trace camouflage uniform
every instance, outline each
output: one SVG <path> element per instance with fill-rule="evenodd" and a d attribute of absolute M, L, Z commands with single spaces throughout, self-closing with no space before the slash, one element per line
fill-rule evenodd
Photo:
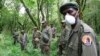
<path fill-rule="evenodd" d="M 38 30 L 37 30 L 33 32 L 32 45 L 33 43 L 34 48 L 39 48 L 40 44 L 41 32 Z"/>
<path fill-rule="evenodd" d="M 84 23 L 83 22 L 79 22 L 81 23 L 78 23 L 74 29 L 70 32 L 69 38 L 67 42 L 69 44 L 66 44 L 66 55 L 64 56 L 74 56 L 72 55 L 77 56 L 97 56 L 97 51 L 95 39 L 96 36 L 94 34 L 93 29 Z M 90 42 L 92 42 L 91 45 L 87 46 L 89 45 L 84 44 L 84 42 L 82 42 L 83 36 L 86 36 L 84 35 L 89 35 L 91 40 L 92 39 L 94 39 Z"/>
<path fill-rule="evenodd" d="M 40 44 L 41 52 L 43 56 L 50 56 L 50 43 L 52 39 L 52 35 L 51 30 L 49 26 L 46 26 L 42 31 L 42 35 Z"/>
<path fill-rule="evenodd" d="M 66 4 L 60 7 L 60 11 L 64 16 L 68 13 L 72 16 L 74 16 L 76 21 L 74 22 L 76 23 L 72 24 L 70 22 L 70 24 L 72 28 L 69 34 L 69 36 L 66 40 L 65 38 L 66 42 L 65 51 L 65 55 L 63 56 L 99 56 L 99 50 L 96 49 L 98 48 L 97 43 L 96 36 L 92 28 L 90 27 L 82 21 L 79 19 L 79 16 L 77 12 L 78 12 L 79 8 L 79 7 L 77 4 L 73 3 L 66 3 Z"/>
<path fill-rule="evenodd" d="M 68 40 L 70 29 L 66 26 L 65 22 L 62 21 L 61 23 L 63 24 L 62 27 L 61 37 L 59 38 L 59 42 L 58 46 L 59 48 L 58 55 L 61 56 L 65 55 L 65 50 L 66 40 Z"/>
<path fill-rule="evenodd" d="M 18 41 L 18 39 L 19 33 L 16 31 L 13 32 L 13 36 L 14 42 L 13 41 L 14 46 Z"/>
<path fill-rule="evenodd" d="M 28 42 L 27 37 L 27 33 L 24 32 L 20 34 L 20 42 L 21 50 L 26 50 L 27 42 Z"/>

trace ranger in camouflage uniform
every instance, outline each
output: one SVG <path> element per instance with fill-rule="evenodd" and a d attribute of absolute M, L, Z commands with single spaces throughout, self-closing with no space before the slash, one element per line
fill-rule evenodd
<path fill-rule="evenodd" d="M 20 34 L 20 39 L 19 40 L 21 48 L 21 50 L 26 50 L 27 42 L 28 42 L 27 37 L 27 32 L 26 34 L 24 30 L 22 30 Z"/>
<path fill-rule="evenodd" d="M 39 48 L 40 44 L 41 33 L 36 26 L 35 28 L 34 26 L 33 32 L 32 43 L 34 48 Z"/>
<path fill-rule="evenodd" d="M 43 27 L 42 31 L 42 35 L 40 45 L 42 56 L 50 56 L 50 43 L 52 39 L 52 35 L 50 27 L 49 27 L 47 22 L 45 21 L 43 21 L 42 24 L 42 29 Z"/>
<path fill-rule="evenodd" d="M 66 25 L 65 21 L 63 20 L 62 19 L 61 25 L 62 29 L 61 36 L 59 39 L 58 49 L 59 47 L 58 51 L 58 55 L 61 56 L 63 56 L 65 52 L 65 46 L 66 44 L 65 39 L 68 39 L 69 34 L 68 36 L 69 32 L 69 30 L 67 26 Z"/>
<path fill-rule="evenodd" d="M 99 50 L 96 49 L 98 48 L 97 43 L 96 36 L 92 28 L 85 23 L 81 20 L 80 21 L 79 14 L 79 7 L 77 3 L 75 3 L 69 2 L 71 3 L 67 3 L 61 6 L 60 9 L 60 13 L 63 14 L 64 18 L 65 16 L 65 22 L 71 26 L 71 30 L 69 35 L 68 40 L 66 40 L 65 55 L 66 56 L 99 56 Z"/>
<path fill-rule="evenodd" d="M 13 37 L 14 41 L 13 39 L 14 42 L 13 43 L 14 45 L 19 42 L 18 39 L 19 34 L 17 30 L 15 29 L 13 32 Z"/>

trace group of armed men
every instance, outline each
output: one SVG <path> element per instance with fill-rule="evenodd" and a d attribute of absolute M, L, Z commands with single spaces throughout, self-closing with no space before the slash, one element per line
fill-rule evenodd
<path fill-rule="evenodd" d="M 49 26 L 47 22 L 48 21 L 44 21 L 40 22 L 42 23 L 42 30 L 41 31 L 36 27 L 33 28 L 32 35 L 32 42 L 33 48 L 40 48 L 41 50 L 42 56 L 46 56 L 44 55 L 49 56 L 50 56 L 50 47 L 52 39 L 53 38 L 55 38 L 56 29 L 52 23 L 50 26 Z M 26 50 L 27 43 L 29 42 L 27 36 L 26 32 L 23 30 L 19 33 L 17 32 L 19 31 L 14 30 L 13 34 L 13 38 L 14 40 L 13 44 L 16 44 L 18 41 L 20 43 L 21 49 L 22 50 Z"/>
<path fill-rule="evenodd" d="M 58 49 L 57 53 L 58 55 L 56 56 L 100 56 L 100 50 L 99 52 L 100 48 L 96 37 L 96 35 L 91 27 L 89 26 L 80 19 L 79 14 L 79 5 L 76 3 L 68 2 L 70 3 L 67 3 L 61 6 L 60 9 L 60 13 L 64 16 L 64 20 L 61 21 L 61 26 L 62 30 L 58 43 L 59 41 L 58 45 Z M 42 24 L 42 31 L 40 31 L 36 26 L 34 29 L 32 39 L 32 43 L 34 48 L 38 48 L 38 46 L 41 50 L 42 56 L 51 56 L 50 53 L 51 42 L 53 41 L 53 38 L 55 38 L 55 26 L 54 28 L 52 24 L 51 27 L 49 26 L 47 21 L 43 21 Z M 26 49 L 27 41 L 27 36 L 25 32 L 23 31 L 21 31 L 20 40 L 21 48 L 22 50 Z M 18 41 L 16 40 L 18 35 L 17 36 L 15 32 L 14 37 L 14 44 Z M 66 26 L 68 25 L 71 27 Z"/>

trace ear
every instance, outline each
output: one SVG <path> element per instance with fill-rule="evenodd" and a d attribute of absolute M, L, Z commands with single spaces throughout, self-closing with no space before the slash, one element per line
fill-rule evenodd
<path fill-rule="evenodd" d="M 77 12 L 79 13 L 79 9 Z"/>
<path fill-rule="evenodd" d="M 75 18 L 79 17 L 79 9 L 76 13 L 75 17 L 77 17 Z"/>

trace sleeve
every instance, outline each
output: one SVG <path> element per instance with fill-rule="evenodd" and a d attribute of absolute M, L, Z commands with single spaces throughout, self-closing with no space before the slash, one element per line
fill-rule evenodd
<path fill-rule="evenodd" d="M 22 43 L 22 38 L 21 40 L 22 36 L 20 33 L 18 40 L 19 40 L 19 43 Z"/>
<path fill-rule="evenodd" d="M 34 33 L 35 33 L 33 30 L 32 35 L 32 39 L 34 37 Z"/>
<path fill-rule="evenodd" d="M 26 32 L 25 35 L 26 33 L 26 42 L 29 43 L 28 37 Z"/>
<path fill-rule="evenodd" d="M 97 51 L 95 41 L 95 37 L 93 35 L 93 33 L 92 35 L 89 31 L 88 33 L 84 33 L 82 36 L 81 41 L 82 39 L 82 56 L 97 56 Z"/>
<path fill-rule="evenodd" d="M 50 39 L 51 42 L 52 40 L 52 32 L 50 28 L 49 27 L 48 31 Z"/>
<path fill-rule="evenodd" d="M 67 29 L 66 28 L 65 37 L 65 41 L 68 41 L 69 37 L 69 35 L 70 31 Z"/>

